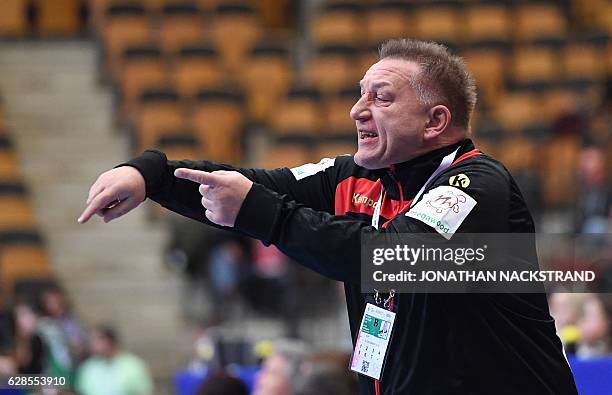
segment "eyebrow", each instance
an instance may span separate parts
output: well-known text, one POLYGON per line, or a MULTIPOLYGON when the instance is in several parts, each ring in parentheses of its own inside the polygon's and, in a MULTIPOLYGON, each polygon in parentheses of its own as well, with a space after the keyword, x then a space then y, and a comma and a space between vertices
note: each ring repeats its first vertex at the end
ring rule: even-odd
MULTIPOLYGON (((384 81, 378 81, 373 83, 372 87, 374 90, 381 87, 386 86, 391 86, 392 84, 388 82, 384 81)), ((359 87, 362 88, 363 88, 363 81, 362 79, 359 83, 359 87)))

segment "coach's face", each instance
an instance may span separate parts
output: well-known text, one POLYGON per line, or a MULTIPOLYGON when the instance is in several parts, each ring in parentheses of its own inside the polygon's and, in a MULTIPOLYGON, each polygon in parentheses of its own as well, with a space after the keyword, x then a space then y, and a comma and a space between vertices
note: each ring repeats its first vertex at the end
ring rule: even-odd
POLYGON ((358 150, 354 157, 355 162, 359 165, 370 169, 382 168, 411 159, 420 153, 423 145, 423 135, 428 122, 428 108, 420 104, 414 91, 409 81, 420 72, 418 64, 406 60, 390 58, 386 58, 371 66, 360 83, 361 89, 361 97, 353 107, 350 113, 351 118, 355 120, 358 134, 358 150))

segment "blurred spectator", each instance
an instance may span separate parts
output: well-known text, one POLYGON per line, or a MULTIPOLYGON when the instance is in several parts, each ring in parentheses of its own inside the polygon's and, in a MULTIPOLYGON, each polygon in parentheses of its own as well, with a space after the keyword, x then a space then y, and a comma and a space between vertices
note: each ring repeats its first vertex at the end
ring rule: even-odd
POLYGON ((125 351, 121 347, 115 330, 107 326, 99 326, 93 330, 90 336, 90 351, 93 355, 83 363, 77 373, 76 390, 83 395, 144 395, 153 393, 153 383, 147 368, 143 361, 138 357, 125 351))
POLYGON ((590 137, 592 144, 599 146, 604 146, 610 144, 610 138, 612 135, 612 77, 608 77, 599 105, 595 109, 591 123, 592 124, 590 137))
POLYGON ((305 360, 301 368, 301 373, 294 383, 293 395, 352 395, 359 392, 356 376, 348 370, 350 355, 343 353, 332 353, 317 354, 305 360))
POLYGON ((235 239, 229 238, 212 249, 209 263, 209 275, 211 283, 212 295, 215 308, 215 318, 222 320, 226 318, 238 301, 238 296, 239 286, 241 282, 241 276, 248 264, 245 252, 241 244, 235 239))
POLYGON ((549 297, 550 312, 555 321, 555 325, 558 333, 564 345, 565 351, 572 354, 576 353, 577 348, 580 337, 580 332, 577 326, 578 321, 582 314, 582 306, 584 299, 584 294, 571 293, 565 292, 554 292, 549 297))
POLYGON ((252 274, 245 287, 246 299, 252 303, 252 307, 258 312, 264 314, 278 315, 285 312, 285 303, 287 300, 287 290, 289 258, 274 246, 265 246, 261 241, 255 240, 251 240, 253 253, 252 262, 253 266, 252 270, 252 274))
POLYGON ((38 317, 34 310, 28 305, 23 303, 19 303, 14 307, 15 333, 15 355, 19 374, 40 374, 45 373, 46 356, 45 346, 41 337, 37 332, 38 321, 38 317))
POLYGON ((230 375, 223 371, 219 371, 210 375, 197 390, 196 395, 248 395, 248 391, 247 388, 243 382, 237 378, 230 375))
POLYGON ((306 347, 300 343, 294 342, 283 342, 275 345, 273 353, 265 360, 256 382, 253 395, 292 395, 292 382, 299 373, 303 360, 307 356, 306 347))
POLYGON ((167 220, 171 229, 171 237, 166 248, 166 262, 171 268, 181 272, 183 276, 183 284, 181 298, 181 307, 186 318, 196 321, 201 321, 203 317, 207 316, 210 309, 210 297, 207 291, 207 261, 218 234, 222 231, 182 217, 168 215, 167 220))
POLYGON ((64 329, 63 324, 63 318, 66 313, 66 308, 62 301, 61 296, 57 297, 57 292, 62 293, 58 289, 52 287, 49 292, 45 291, 40 295, 40 304, 43 315, 38 319, 37 332, 41 337, 45 345, 46 355, 46 360, 45 373, 55 376, 65 377, 70 384, 73 384, 76 365, 78 361, 74 359, 71 351, 69 338, 64 329))
POLYGON ((606 159, 604 154, 601 149, 594 147, 588 147, 583 150, 580 157, 579 168, 579 179, 580 189, 577 200, 576 219, 576 232, 588 234, 603 234, 608 232, 612 205, 612 191, 608 182, 606 171, 606 159))
POLYGON ((612 294, 589 294, 585 299, 582 316, 578 322, 578 327, 581 334, 581 338, 577 352, 578 357, 586 358, 602 356, 612 352, 612 294))
POLYGON ((67 340, 70 353, 75 364, 84 359, 86 355, 87 343, 86 332, 78 319, 72 312, 65 293, 59 286, 47 287, 42 293, 41 298, 41 305, 43 312, 49 319, 54 320, 56 324, 61 330, 65 339, 67 340))

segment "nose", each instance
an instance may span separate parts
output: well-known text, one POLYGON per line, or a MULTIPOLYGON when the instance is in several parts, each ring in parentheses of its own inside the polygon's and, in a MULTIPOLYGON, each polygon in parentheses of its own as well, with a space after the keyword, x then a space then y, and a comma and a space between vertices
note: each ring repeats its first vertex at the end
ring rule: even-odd
POLYGON ((363 94, 353 106, 350 111, 350 116, 353 120, 358 121, 362 121, 366 120, 370 118, 371 114, 370 110, 367 104, 368 102, 367 98, 368 96, 367 94, 363 94))

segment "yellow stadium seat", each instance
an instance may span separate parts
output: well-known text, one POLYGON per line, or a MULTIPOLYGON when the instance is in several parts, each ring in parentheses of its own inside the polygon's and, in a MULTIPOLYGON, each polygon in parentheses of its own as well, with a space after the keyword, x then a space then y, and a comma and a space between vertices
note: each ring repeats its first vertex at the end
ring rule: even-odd
POLYGON ((13 288, 15 283, 20 280, 35 278, 47 278, 51 276, 51 269, 47 252, 39 237, 36 233, 26 231, 24 232, 8 232, 0 235, 0 288, 5 290, 4 294, 5 298, 13 288))
POLYGON ((174 131, 183 131, 186 125, 183 108, 175 91, 171 89, 165 89, 148 89, 142 94, 137 111, 136 122, 139 143, 138 152, 152 147, 161 135, 174 131))
POLYGON ((360 43, 362 29, 359 12, 359 8, 353 4, 346 4, 339 3, 328 5, 315 16, 311 26, 311 36, 316 46, 327 45, 355 45, 360 43))
POLYGON ((328 142, 319 144, 313 155, 313 160, 317 161, 323 158, 334 158, 341 155, 354 155, 357 149, 356 137, 353 142, 346 141, 342 142, 328 142))
POLYGON ((377 45, 386 39, 404 37, 408 36, 407 12, 409 8, 406 4, 399 2, 390 2, 388 3, 382 3, 374 5, 367 10, 365 17, 366 43, 369 45, 377 45))
POLYGON ((570 44, 564 48, 561 54, 561 59, 563 75, 566 80, 577 80, 602 81, 606 74, 606 67, 605 62, 602 62, 601 56, 602 50, 594 45, 580 44, 570 44))
POLYGON ((0 0, 0 20, 0 37, 21 37, 25 35, 28 29, 27 12, 28 0, 0 0))
POLYGON ((271 126, 277 134, 283 135, 300 134, 310 136, 319 133, 321 126, 321 118, 320 114, 321 99, 320 94, 317 90, 294 88, 287 95, 279 104, 271 121, 271 126))
POLYGON ((460 25, 460 16, 457 9, 452 6, 442 6, 432 5, 415 10, 411 18, 412 29, 415 36, 420 39, 436 41, 446 43, 454 43, 460 40, 461 36, 460 25))
POLYGON ((292 78, 291 68, 289 62, 287 50, 281 47, 267 47, 261 46, 254 49, 241 75, 241 86, 246 95, 248 112, 251 119, 256 122, 267 123, 272 112, 279 101, 287 92, 292 78))
POLYGON ((225 67, 232 72, 238 71, 244 63, 249 52, 253 47, 263 32, 260 26, 255 12, 251 7, 239 5, 220 5, 217 8, 212 21, 211 32, 211 37, 225 67))
POLYGON ((580 145, 579 138, 574 136, 563 136, 554 138, 542 145, 543 151, 538 154, 538 162, 542 165, 544 199, 548 208, 560 207, 575 204, 577 187, 575 174, 576 176, 580 145))
POLYGON ((473 136, 472 139, 476 147, 483 153, 490 156, 498 158, 501 151, 497 142, 497 141, 485 138, 480 138, 477 136, 473 136))
POLYGON ((504 129, 510 132, 519 132, 524 128, 536 122, 541 120, 541 115, 538 103, 537 96, 529 92, 516 92, 514 93, 507 93, 503 95, 496 101, 493 113, 498 122, 502 125, 504 129))
POLYGON ((197 92, 204 88, 218 87, 223 84, 226 77, 216 52, 213 48, 204 46, 196 46, 192 47, 183 47, 174 63, 172 72, 176 87, 180 96, 184 98, 193 98, 197 92))
POLYGON ((538 150, 535 145, 531 140, 521 137, 516 136, 511 138, 503 140, 502 144, 503 148, 498 153, 500 161, 512 172, 517 172, 528 169, 533 169, 536 165, 538 150))
POLYGON ((520 85, 527 85, 545 83, 550 83, 557 79, 560 71, 558 54, 552 49, 543 47, 531 46, 518 48, 514 53, 511 66, 510 75, 513 82, 520 85))
POLYGON ((323 108, 324 118, 325 122, 322 129, 322 133, 327 134, 333 134, 342 133, 355 130, 355 121, 350 116, 350 110, 359 98, 360 94, 359 88, 354 83, 345 88, 338 94, 326 99, 323 108))
POLYGON ((0 134, 0 180, 11 180, 19 178, 19 167, 17 159, 13 145, 9 137, 4 135, 0 134))
POLYGON ((219 6, 225 2, 224 0, 197 0, 197 3, 201 10, 205 11, 206 12, 212 12, 219 6))
POLYGON ((80 14, 80 0, 35 0, 35 5, 38 15, 36 24, 37 32, 43 36, 68 36, 76 34, 81 29, 80 14))
POLYGON ((540 99, 540 111, 546 121, 553 121, 563 114, 573 113, 577 109, 578 101, 581 96, 576 91, 564 89, 551 89, 544 93, 540 99))
POLYGON ((560 5, 553 2, 547 3, 527 3, 517 6, 514 17, 515 34, 515 38, 522 42, 527 42, 545 40, 554 40, 563 39, 567 34, 567 22, 560 5))
POLYGON ((360 79, 362 75, 357 75, 354 66, 357 52, 354 47, 346 47, 333 46, 320 48, 315 56, 307 62, 305 69, 306 78, 309 84, 315 87, 326 95, 336 94, 349 83, 354 83, 360 79))
POLYGON ((5 183, 0 185, 0 229, 3 230, 19 227, 26 227, 31 226, 35 223, 33 210, 24 187, 18 183, 5 183))
POLYGON ((290 168, 302 165, 310 162, 312 155, 312 149, 304 144, 296 143, 284 143, 282 144, 273 144, 267 148, 263 154, 260 162, 262 168, 270 169, 286 167, 290 168))
POLYGON ((129 116, 135 108, 136 103, 145 89, 155 86, 163 86, 167 81, 166 66, 159 49, 154 46, 142 46, 140 47, 131 47, 127 49, 123 56, 121 72, 120 76, 122 105, 121 111, 123 116, 129 116))
POLYGON ((463 16, 465 23, 465 39, 468 43, 487 42, 510 42, 512 38, 512 17, 507 7, 503 5, 495 4, 483 4, 479 5, 468 6, 463 16))
POLYGON ((504 51, 482 48, 463 51, 462 55, 470 72, 472 73, 476 81, 479 92, 479 96, 484 96, 487 103, 494 103, 502 92, 504 87, 504 81, 508 56, 504 51))
POLYGON ((166 55, 173 56, 179 51, 179 49, 187 44, 193 44, 200 43, 204 38, 204 24, 196 5, 192 3, 190 4, 180 4, 174 5, 170 4, 163 7, 162 17, 159 34, 159 40, 162 50, 166 55))
POLYGON ((379 60, 378 51, 378 47, 370 47, 361 50, 358 55, 358 58, 356 62, 355 72, 356 78, 353 82, 355 83, 355 86, 358 86, 358 82, 363 76, 370 67, 379 60))
POLYGON ((174 133, 167 135, 163 135, 159 137, 155 145, 159 149, 164 152, 167 158, 171 160, 182 160, 186 159, 193 160, 198 160, 205 156, 204 150, 195 136, 195 132, 189 131, 183 131, 183 133, 174 133))
POLYGON ((114 79, 117 78, 120 70, 122 56, 124 52, 128 47, 152 41, 153 37, 148 18, 143 7, 139 5, 113 5, 108 8, 105 13, 105 19, 102 29, 102 39, 107 67, 114 79))
POLYGON ((204 90, 199 93, 194 104, 193 127, 198 141, 202 144, 208 159, 226 163, 238 163, 241 158, 241 146, 240 142, 245 120, 245 113, 242 95, 231 91, 231 88, 217 91, 204 90))

